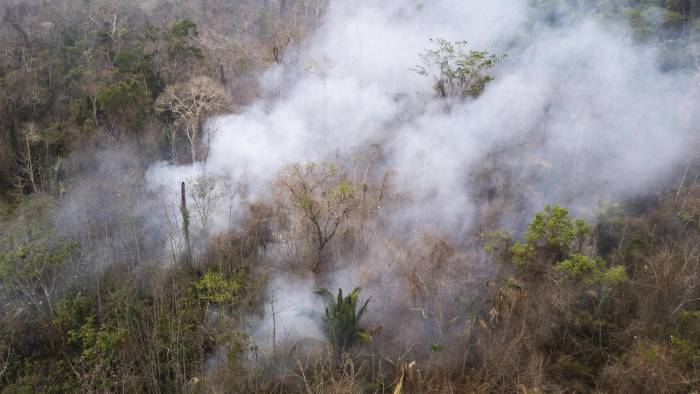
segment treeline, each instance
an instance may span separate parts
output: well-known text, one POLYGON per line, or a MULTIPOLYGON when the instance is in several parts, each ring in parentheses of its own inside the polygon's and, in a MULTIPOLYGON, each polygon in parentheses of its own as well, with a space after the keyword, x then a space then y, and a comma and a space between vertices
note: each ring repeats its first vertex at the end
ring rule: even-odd
POLYGON ((9 195, 24 195, 39 191, 60 194, 66 175, 61 161, 74 152, 110 148, 128 143, 137 145, 143 159, 152 162, 161 159, 178 162, 191 160, 189 145, 198 145, 204 138, 184 132, 191 127, 184 123, 195 122, 198 129, 208 113, 231 111, 235 105, 249 102, 257 94, 256 75, 268 64, 282 61, 287 46, 302 37, 308 28, 315 25, 324 5, 318 2, 313 5, 295 1, 237 2, 214 1, 186 2, 155 1, 154 2, 105 1, 68 1, 59 3, 32 1, 12 1, 4 5, 0 27, 0 88, 3 92, 1 115, 0 187, 4 201, 9 201, 9 195), (186 121, 165 97, 162 104, 156 100, 165 92, 182 96, 202 89, 214 90, 219 98, 218 105, 206 107, 198 119, 186 121))

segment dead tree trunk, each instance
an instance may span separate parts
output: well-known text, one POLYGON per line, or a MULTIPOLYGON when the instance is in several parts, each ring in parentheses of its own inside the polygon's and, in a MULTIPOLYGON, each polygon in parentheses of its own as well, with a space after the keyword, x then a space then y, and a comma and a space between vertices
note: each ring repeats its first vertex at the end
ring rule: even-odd
POLYGON ((180 208, 182 217, 183 229, 186 247, 185 263, 191 268, 192 266, 192 257, 190 240, 189 231, 189 215, 186 203, 186 194, 185 183, 184 180, 181 184, 181 204, 180 208))

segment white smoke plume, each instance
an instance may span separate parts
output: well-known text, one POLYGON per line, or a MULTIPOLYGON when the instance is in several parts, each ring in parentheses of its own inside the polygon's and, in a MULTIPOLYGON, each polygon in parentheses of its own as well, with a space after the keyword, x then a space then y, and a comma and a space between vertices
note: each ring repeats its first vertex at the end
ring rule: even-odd
POLYGON ((375 142, 386 151, 387 166, 396 171, 396 186, 410 195, 413 206, 405 209, 397 220, 404 232, 415 229, 416 224, 437 226, 449 233, 460 234, 474 224, 475 203, 470 173, 493 152, 507 152, 501 160, 523 183, 522 195, 531 203, 522 211, 514 213, 516 223, 547 203, 563 203, 584 213, 605 198, 616 200, 627 198, 660 184, 689 155, 689 137, 698 130, 689 117, 691 105, 697 105, 699 89, 695 76, 685 71, 660 71, 653 48, 636 44, 626 26, 605 21, 586 11, 564 7, 555 19, 541 13, 526 0, 439 0, 333 1, 316 34, 297 48, 298 54, 287 64, 273 66, 262 78, 264 86, 273 94, 238 113, 218 118, 220 131, 212 141, 207 161, 191 166, 155 165, 147 172, 147 181, 153 190, 163 186, 168 197, 177 200, 180 181, 192 178, 204 168, 210 174, 245 175, 253 199, 266 196, 274 176, 285 163, 322 160, 375 142), (495 78, 480 97, 453 107, 449 112, 432 98, 431 82, 410 69, 421 61, 418 55, 431 45, 429 39, 467 40, 470 48, 508 56, 491 72, 495 78))

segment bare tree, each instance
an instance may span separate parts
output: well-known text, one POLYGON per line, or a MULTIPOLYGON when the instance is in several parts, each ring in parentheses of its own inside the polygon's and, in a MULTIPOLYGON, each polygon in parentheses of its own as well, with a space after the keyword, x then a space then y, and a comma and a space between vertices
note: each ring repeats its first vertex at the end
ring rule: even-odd
POLYGON ((168 112, 173 115, 176 125, 181 128, 190 145, 192 163, 197 160, 198 145, 201 138, 201 131, 204 120, 210 115, 225 108, 226 96, 224 88, 209 77, 200 76, 183 83, 179 83, 168 87, 162 95, 158 98, 157 105, 164 112, 168 112))
POLYGON ((326 247, 347 220, 350 215, 357 207, 359 200, 359 187, 346 179, 338 167, 334 163, 323 162, 321 163, 310 163, 303 165, 297 164, 286 166, 278 176, 276 184, 278 199, 287 210, 292 223, 290 227, 304 230, 310 237, 315 247, 316 253, 315 260, 312 265, 312 271, 316 273, 325 260, 326 247))
POLYGON ((189 192, 189 196, 193 206, 195 214, 201 225, 204 239, 210 235, 210 220, 213 214, 220 208, 220 204, 224 201, 234 201, 236 194, 235 186, 231 180, 224 176, 215 176, 204 173, 189 182, 192 186, 189 192))
POLYGON ((21 188, 25 180, 28 181, 32 188, 32 192, 36 192, 39 190, 37 177, 38 171, 38 167, 37 158, 32 150, 32 144, 36 143, 40 139, 34 123, 30 123, 23 131, 23 143, 23 151, 18 154, 18 168, 19 172, 18 187, 21 188))

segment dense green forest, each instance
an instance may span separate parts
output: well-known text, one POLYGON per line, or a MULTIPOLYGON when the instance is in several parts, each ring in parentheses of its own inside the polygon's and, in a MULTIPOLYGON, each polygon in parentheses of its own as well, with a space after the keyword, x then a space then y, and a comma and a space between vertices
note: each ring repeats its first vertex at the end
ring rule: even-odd
POLYGON ((555 393, 563 392, 683 393, 700 391, 700 159, 700 0, 526 0, 486 6, 477 1, 389 1, 387 18, 425 38, 421 49, 409 54, 362 39, 396 27, 373 19, 383 5, 358 3, 356 14, 341 0, 4 0, 0 9, 0 393, 127 392, 247 393, 252 392, 359 393, 555 393), (626 51, 618 60, 653 58, 653 64, 628 62, 635 75, 604 74, 641 83, 633 100, 654 109, 643 119, 630 119, 617 87, 605 80, 591 99, 567 83, 613 56, 601 49, 579 70, 557 62, 563 82, 553 82, 532 125, 516 111, 507 136, 476 126, 480 150, 450 142, 440 129, 467 127, 465 119, 502 118, 487 108, 521 93, 501 87, 513 80, 518 64, 532 65, 523 80, 539 79, 538 63, 522 54, 546 52, 573 25, 619 37, 626 51), (522 16, 515 39, 456 38, 445 10, 452 6, 457 14, 496 15, 506 35, 509 15, 522 16), (609 118, 609 148, 579 159, 582 142, 565 146, 546 131, 565 116, 572 130, 609 118), (371 73, 389 58, 400 77, 375 77, 392 88, 385 101, 353 100, 369 83, 344 76, 371 73), (268 132, 253 125, 275 123, 273 140, 283 146, 273 152, 253 143, 234 151, 224 146, 248 143, 242 128, 250 126, 253 135, 268 132), (296 152, 269 164, 227 170, 222 158, 244 151, 262 163, 268 157, 296 152), (339 129, 320 140, 305 130, 288 140, 282 134, 313 128, 286 115, 297 110, 324 129, 339 129), (476 159, 452 168, 443 144, 476 159), (447 178, 428 163, 431 153, 441 158, 447 178), (634 123, 631 133, 615 137, 617 124, 634 123), (551 37, 529 53, 529 37, 551 37), (420 154, 403 158, 404 146, 420 145, 420 154), (445 38, 423 32, 425 19, 445 38), (371 111, 399 107, 385 119, 371 111), (603 102, 590 113, 578 107, 603 102), (607 156, 625 157, 607 167, 607 156), (668 135, 674 146, 654 138, 668 135))

